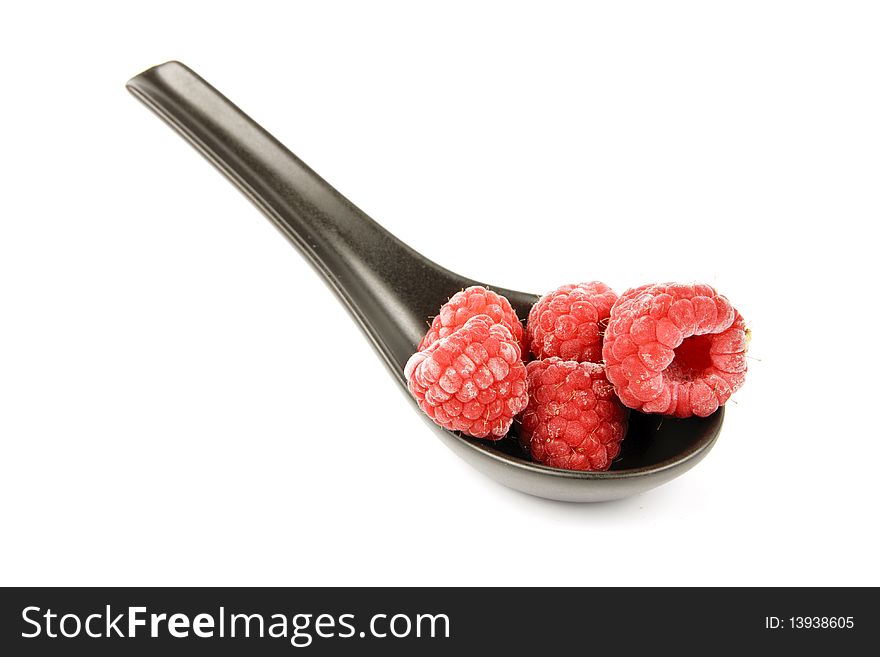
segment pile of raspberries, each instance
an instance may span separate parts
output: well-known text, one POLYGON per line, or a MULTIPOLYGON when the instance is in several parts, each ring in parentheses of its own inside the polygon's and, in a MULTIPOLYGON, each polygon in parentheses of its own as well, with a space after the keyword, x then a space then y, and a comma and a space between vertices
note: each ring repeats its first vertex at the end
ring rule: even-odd
POLYGON ((478 285, 456 293, 441 309, 404 370, 410 391, 423 411, 440 426, 472 437, 498 440, 504 437, 517 417, 521 423, 520 441, 536 463, 571 470, 607 470, 618 455, 626 432, 630 410, 680 417, 709 416, 744 383, 749 335, 742 317, 726 298, 706 284, 650 284, 628 290, 620 297, 602 282, 565 285, 540 298, 530 311, 525 331, 508 299, 478 285))

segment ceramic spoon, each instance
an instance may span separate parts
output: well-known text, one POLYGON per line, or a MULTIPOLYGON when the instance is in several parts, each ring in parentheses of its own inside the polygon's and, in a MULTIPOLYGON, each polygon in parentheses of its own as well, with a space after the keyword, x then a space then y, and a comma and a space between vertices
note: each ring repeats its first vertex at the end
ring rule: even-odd
MULTIPOLYGON (((431 262, 393 236, 337 192, 291 152, 189 68, 178 62, 169 62, 143 72, 126 83, 132 93, 171 126, 229 178, 306 257, 347 308, 406 393, 403 367, 428 327, 428 320, 454 292, 478 283, 431 262)), ((518 446, 516 423, 508 437, 498 442, 473 439, 440 428, 424 416, 406 392, 414 408, 447 446, 478 470, 506 486, 540 497, 579 502, 605 501, 640 493, 671 480, 699 462, 714 444, 722 424, 723 408, 708 418, 673 419, 634 413, 620 457, 608 472, 574 472, 532 464, 518 446)), ((523 320, 537 296, 492 285, 492 289, 507 297, 523 320)))

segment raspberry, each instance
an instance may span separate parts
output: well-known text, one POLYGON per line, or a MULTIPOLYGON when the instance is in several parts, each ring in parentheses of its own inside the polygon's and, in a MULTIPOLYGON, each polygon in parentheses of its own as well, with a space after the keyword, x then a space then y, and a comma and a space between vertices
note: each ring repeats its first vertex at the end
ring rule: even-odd
POLYGON ((717 410, 745 382, 747 335, 743 318, 724 296, 719 295, 711 286, 701 284, 689 285, 670 283, 646 285, 626 291, 614 306, 606 332, 603 352, 608 376, 622 402, 631 408, 647 412, 686 417, 694 415, 705 417, 717 410))
POLYGON ((480 286, 472 286, 461 291, 452 296, 447 303, 442 306, 439 313, 434 319, 429 330, 420 343, 418 349, 423 350, 438 340, 447 337, 462 326, 470 319, 478 315, 488 315, 494 323, 500 323, 507 327, 522 350, 523 328, 514 310, 506 298, 480 286))
POLYGON ((593 363, 580 363, 553 357, 547 359, 529 362, 527 367, 529 403, 522 417, 522 440, 535 461, 555 467, 573 470, 607 470, 620 450, 620 444, 626 433, 628 410, 617 400, 612 386, 606 378, 603 365, 593 363))
POLYGON ((410 357, 404 369, 409 389, 423 411, 440 426, 478 438, 500 439, 507 433, 515 416, 525 408, 527 401, 526 370, 521 358, 520 346, 508 328, 487 315, 478 315, 468 320, 454 332, 433 342, 430 346, 410 357))
POLYGON ((559 357, 563 359, 585 362, 601 362, 603 330, 617 296, 608 286, 600 281, 574 285, 565 285, 544 296, 532 307, 528 318, 527 331, 532 353, 538 358, 559 357))

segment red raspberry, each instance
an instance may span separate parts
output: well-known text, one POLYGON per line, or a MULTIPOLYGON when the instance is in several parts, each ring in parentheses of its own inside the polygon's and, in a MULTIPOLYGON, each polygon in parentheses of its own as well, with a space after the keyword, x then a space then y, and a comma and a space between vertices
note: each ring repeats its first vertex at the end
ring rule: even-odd
POLYGON ((538 358, 559 357, 563 359, 585 362, 601 362, 602 334, 617 296, 607 285, 598 281, 574 285, 565 285, 544 296, 532 307, 528 318, 527 331, 532 353, 538 358))
POLYGON ((452 296, 447 303, 442 306, 438 315, 434 318, 430 328, 417 348, 421 351, 440 339, 448 336, 461 327, 470 319, 478 315, 488 315, 494 323, 501 323, 510 330, 522 350, 523 328, 513 308, 506 298, 481 286, 472 286, 461 291, 452 296))
POLYGON ((625 435, 629 411, 617 400, 612 386, 606 378, 603 365, 593 363, 581 363, 553 358, 529 362, 527 366, 529 403, 522 417, 522 439, 535 461, 555 467, 573 470, 607 470, 620 450, 620 443, 625 435))
POLYGON ((747 335, 743 319, 726 298, 707 285, 688 285, 671 283, 646 285, 626 291, 614 306, 605 336, 603 352, 608 376, 622 402, 632 409, 681 417, 710 415, 743 384, 746 371, 747 335))
POLYGON ((517 341, 506 326, 494 322, 489 315, 478 315, 466 321, 462 327, 449 335, 438 339, 427 348, 414 354, 408 361, 404 371, 410 391, 424 412, 442 427, 478 438, 500 439, 507 433, 515 416, 525 408, 527 401, 526 370, 521 358, 521 351, 517 341))

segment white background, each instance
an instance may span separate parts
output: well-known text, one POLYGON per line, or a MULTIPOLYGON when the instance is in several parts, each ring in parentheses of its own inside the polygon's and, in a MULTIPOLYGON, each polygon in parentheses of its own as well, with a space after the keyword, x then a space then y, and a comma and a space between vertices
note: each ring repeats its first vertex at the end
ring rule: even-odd
POLYGON ((152 2, 146 3, 17 3, 5 8, 0 43, 2 65, 0 239, 0 581, 4 584, 233 585, 430 584, 835 584, 877 584, 878 384, 875 224, 880 210, 880 21, 873 3, 808 2, 535 4, 289 3, 152 2), (577 505, 549 502, 504 489, 459 461, 425 427, 343 309, 301 257, 230 184, 124 89, 126 79, 172 57, 192 66, 379 222, 432 259, 478 280, 539 292, 573 281, 601 279, 618 289, 660 280, 707 281, 733 300, 753 329, 749 377, 729 410, 719 444, 696 469, 658 490, 613 504, 577 505))

